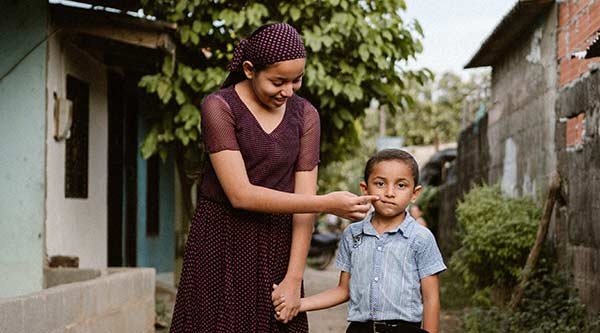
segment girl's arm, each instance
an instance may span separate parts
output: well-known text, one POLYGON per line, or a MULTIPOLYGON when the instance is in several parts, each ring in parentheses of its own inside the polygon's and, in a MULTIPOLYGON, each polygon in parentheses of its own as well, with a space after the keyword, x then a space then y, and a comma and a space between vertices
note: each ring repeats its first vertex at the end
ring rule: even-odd
POLYGON ((224 150, 209 155, 213 167, 220 183, 231 204, 236 208, 248 210, 275 213, 314 213, 327 212, 347 219, 356 220, 364 218, 370 207, 370 202, 378 199, 378 196, 357 196, 349 192, 334 192, 323 195, 292 193, 282 192, 251 184, 248 178, 241 152, 234 150, 224 150))
MULTIPOLYGON (((297 315, 300 305, 300 295, 302 280, 312 233, 315 218, 314 214, 294 214, 293 219, 292 242, 289 262, 287 272, 285 278, 273 292, 271 297, 278 298, 284 297, 287 301, 287 307, 281 312, 280 319, 285 323, 292 319, 297 315)), ((295 193, 313 195, 315 195, 317 190, 317 167, 311 171, 305 172, 296 172, 295 177, 295 193)))
POLYGON ((439 276, 436 274, 421 279, 421 286, 423 298, 423 329, 431 333, 439 333, 440 308, 439 287, 439 276))
MULTIPOLYGON (((299 311, 301 312, 318 310, 332 307, 348 301, 349 297, 349 291, 350 273, 341 271, 338 286, 324 291, 315 295, 303 298, 302 297, 299 311)), ((277 319, 279 319, 278 313, 285 309, 287 300, 280 298, 272 300, 275 307, 277 319)))

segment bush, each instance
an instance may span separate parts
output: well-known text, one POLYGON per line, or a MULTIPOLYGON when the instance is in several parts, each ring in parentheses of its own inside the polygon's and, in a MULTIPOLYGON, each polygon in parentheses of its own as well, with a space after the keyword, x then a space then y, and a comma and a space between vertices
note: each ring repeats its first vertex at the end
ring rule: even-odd
POLYGON ((458 236, 461 246, 454 254, 450 262, 451 267, 461 276, 467 288, 482 289, 493 286, 501 289, 514 286, 528 255, 529 251, 535 240, 537 227, 541 212, 532 199, 524 198, 510 198, 503 196, 499 186, 482 185, 474 188, 466 194, 463 201, 457 206, 457 220, 462 232, 458 236))
POLYGON ((487 308, 474 308, 467 312, 464 319, 466 332, 492 332, 515 333, 528 332, 533 333, 556 332, 566 333, 573 332, 598 332, 600 328, 600 316, 591 317, 587 314, 585 306, 581 304, 575 291, 569 287, 569 282, 566 276, 560 273, 552 273, 546 269, 540 269, 525 290, 524 297, 518 309, 513 312, 498 306, 487 308))

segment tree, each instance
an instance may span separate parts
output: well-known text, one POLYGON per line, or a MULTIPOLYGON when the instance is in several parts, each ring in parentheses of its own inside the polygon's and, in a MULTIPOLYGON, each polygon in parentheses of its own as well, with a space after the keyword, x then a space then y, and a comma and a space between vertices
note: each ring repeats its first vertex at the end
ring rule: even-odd
POLYGON ((460 130, 465 111, 477 110, 482 104, 485 111, 489 105, 489 74, 475 74, 464 80, 456 74, 446 72, 438 78, 423 85, 418 82, 410 82, 407 93, 415 99, 412 108, 405 110, 395 118, 390 126, 396 135, 404 137, 407 145, 437 144, 456 140, 460 130))

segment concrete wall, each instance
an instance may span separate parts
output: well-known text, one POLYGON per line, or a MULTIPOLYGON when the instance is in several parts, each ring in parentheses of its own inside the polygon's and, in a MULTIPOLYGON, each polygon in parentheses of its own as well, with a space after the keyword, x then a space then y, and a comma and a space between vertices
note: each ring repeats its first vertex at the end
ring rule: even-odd
POLYGON ((493 67, 492 78, 492 101, 493 105, 488 114, 488 138, 490 153, 489 170, 489 183, 501 183, 503 191, 510 196, 529 195, 535 197, 544 193, 547 187, 548 177, 556 167, 556 157, 554 144, 556 85, 557 78, 556 51, 556 37, 557 11, 555 5, 551 10, 520 43, 515 44, 515 48, 493 67))
POLYGON ((154 332, 155 310, 154 294, 155 286, 154 269, 127 269, 115 271, 110 271, 102 276, 91 280, 60 285, 26 296, 0 300, 0 333, 73 333, 77 332, 146 333, 154 332))
POLYGON ((49 38, 47 96, 48 102, 47 115, 48 119, 53 119, 54 100, 53 94, 66 98, 66 79, 67 73, 90 84, 89 127, 88 199, 65 198, 65 141, 56 142, 53 138, 54 122, 49 122, 46 135, 47 152, 47 179, 48 185, 46 207, 47 212, 46 225, 46 242, 48 255, 70 255, 79 257, 80 267, 101 268, 107 266, 107 169, 108 139, 107 84, 106 67, 94 57, 75 46, 64 34, 58 33, 49 38))
POLYGON ((556 143, 558 150, 559 171, 563 179, 563 189, 567 196, 566 205, 560 209, 560 218, 556 226, 555 237, 559 245, 566 254, 564 260, 573 274, 575 284, 584 303, 597 313, 600 309, 600 138, 600 71, 596 70, 582 77, 571 86, 562 90, 557 103, 557 117, 569 119, 583 114, 585 118, 582 145, 571 147, 566 145, 567 129, 567 123, 563 122, 558 123, 556 131, 556 143))
POLYGON ((0 21, 0 119, 0 189, 0 282, 0 298, 25 294, 40 290, 43 284, 44 236, 45 157, 46 106, 45 93, 46 72, 47 0, 25 0, 23 1, 2 1, 2 17, 0 21))

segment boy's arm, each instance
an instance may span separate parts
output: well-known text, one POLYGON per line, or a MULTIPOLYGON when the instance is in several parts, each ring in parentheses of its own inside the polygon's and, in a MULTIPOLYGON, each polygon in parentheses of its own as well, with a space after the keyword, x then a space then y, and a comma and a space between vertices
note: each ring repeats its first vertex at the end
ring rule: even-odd
POLYGON ((421 286, 423 298, 423 329, 431 333, 439 333, 440 308, 439 287, 439 276, 436 274, 421 279, 421 286))
POLYGON ((301 299, 300 311, 310 311, 323 309, 332 307, 348 301, 349 297, 349 291, 350 273, 348 272, 341 271, 338 286, 327 290, 315 295, 307 297, 301 299))
MULTIPOLYGON (((303 312, 323 309, 332 307, 345 302, 349 299, 349 289, 350 273, 341 271, 338 286, 324 291, 315 295, 307 297, 301 299, 299 311, 303 312)), ((285 299, 278 299, 273 302, 276 313, 281 311, 286 307, 285 299)))

